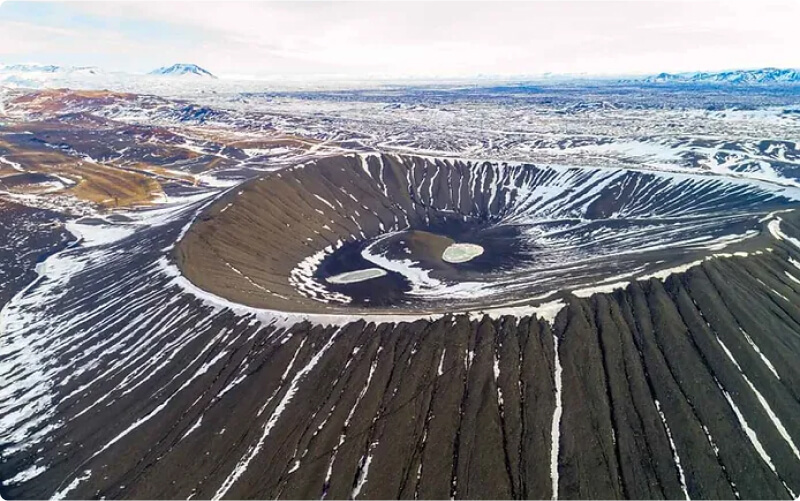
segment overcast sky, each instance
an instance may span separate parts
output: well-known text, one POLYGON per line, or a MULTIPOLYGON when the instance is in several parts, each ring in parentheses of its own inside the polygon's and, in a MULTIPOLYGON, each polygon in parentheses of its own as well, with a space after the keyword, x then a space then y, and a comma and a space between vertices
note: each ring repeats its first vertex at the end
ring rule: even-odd
POLYGON ((144 72, 177 62, 195 63, 222 77, 256 77, 334 75, 349 77, 447 77, 537 75, 545 73, 566 74, 639 74, 666 71, 711 70, 771 66, 800 67, 800 1, 638 1, 442 2, 282 2, 260 3, 214 2, 102 2, 38 3, 7 1, 0 5, 0 64, 31 62, 66 65, 95 65, 111 71, 144 72))

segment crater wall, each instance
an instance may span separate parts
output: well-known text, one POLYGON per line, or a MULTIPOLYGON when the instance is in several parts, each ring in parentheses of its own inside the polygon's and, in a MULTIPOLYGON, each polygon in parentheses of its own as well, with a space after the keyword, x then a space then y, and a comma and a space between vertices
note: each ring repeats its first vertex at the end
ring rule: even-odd
POLYGON ((767 212, 790 204, 783 188, 713 176, 572 167, 557 167, 387 155, 350 155, 328 158, 267 175, 241 187, 215 204, 189 231, 177 252, 183 272, 196 285, 226 298, 255 307, 302 312, 370 310, 451 311, 502 304, 605 283, 619 276, 644 275, 723 250, 739 249, 764 230, 759 220, 767 212), (455 242, 482 246, 484 253, 466 263, 451 263, 441 258, 444 249, 455 242), (387 272, 362 275, 375 277, 358 283, 342 283, 333 276, 374 268, 387 272))

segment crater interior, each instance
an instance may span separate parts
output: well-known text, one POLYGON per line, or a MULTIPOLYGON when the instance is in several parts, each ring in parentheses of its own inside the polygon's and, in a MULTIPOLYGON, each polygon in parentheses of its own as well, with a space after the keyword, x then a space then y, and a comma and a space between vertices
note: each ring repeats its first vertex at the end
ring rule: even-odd
POLYGON ((789 202, 775 186, 708 175, 504 163, 393 155, 361 154, 324 158, 254 180, 219 200, 194 224, 178 248, 178 260, 186 277, 203 289, 250 306, 287 311, 315 312, 392 311, 457 311, 535 301, 556 293, 607 284, 624 277, 643 276, 723 251, 743 250, 763 229, 760 220, 766 212, 786 207, 789 202))

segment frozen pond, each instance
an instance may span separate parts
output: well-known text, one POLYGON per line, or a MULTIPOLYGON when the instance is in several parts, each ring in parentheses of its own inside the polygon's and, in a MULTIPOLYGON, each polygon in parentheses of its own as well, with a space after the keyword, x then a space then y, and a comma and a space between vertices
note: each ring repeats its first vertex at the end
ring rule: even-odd
POLYGON ((484 250, 482 246, 476 244, 464 243, 455 243, 445 249, 442 255, 443 260, 449 263, 454 263, 454 264, 467 262, 483 254, 484 250))
POLYGON ((386 271, 380 268, 368 268, 339 274, 326 278, 327 282, 335 284, 346 284, 362 282, 370 279, 377 278, 387 275, 386 271))

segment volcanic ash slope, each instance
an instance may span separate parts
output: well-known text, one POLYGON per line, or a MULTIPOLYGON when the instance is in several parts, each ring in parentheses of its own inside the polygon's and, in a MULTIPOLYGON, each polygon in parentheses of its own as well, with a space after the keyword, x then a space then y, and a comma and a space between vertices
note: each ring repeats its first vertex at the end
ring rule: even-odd
POLYGON ((713 178, 500 165, 376 156, 330 159, 241 187, 202 212, 178 251, 186 278, 167 259, 202 204, 192 205, 118 228, 111 221, 84 228, 84 241, 49 258, 35 284, 13 297, 0 314, 3 336, 0 345, 0 474, 3 498, 517 498, 793 498, 800 490, 800 253, 800 218, 796 212, 763 215, 765 207, 790 208, 791 201, 768 187, 713 178), (363 284, 400 274, 394 294, 371 308, 362 289, 328 290, 323 273, 333 274, 371 245, 367 256, 395 267, 407 249, 420 259, 415 271, 373 278, 363 284), (526 299, 540 287, 590 287, 607 278, 625 284, 603 294, 555 294, 564 304, 555 318, 477 314, 508 298, 526 299), (443 314, 454 303, 429 291, 480 280, 487 273, 499 278, 501 287, 475 299, 457 300, 472 314, 443 314), (484 241, 485 253, 453 270, 435 260, 451 241, 469 242, 484 241), (505 252, 517 257, 513 267, 497 269, 478 260, 505 252), (546 275, 549 254, 574 272, 546 275), (681 231, 671 232, 664 219, 675 217, 681 231), (284 304, 299 304, 295 313, 278 312, 284 304), (309 273, 291 275, 301 262, 309 273), (409 227, 424 233, 399 235, 409 227))

